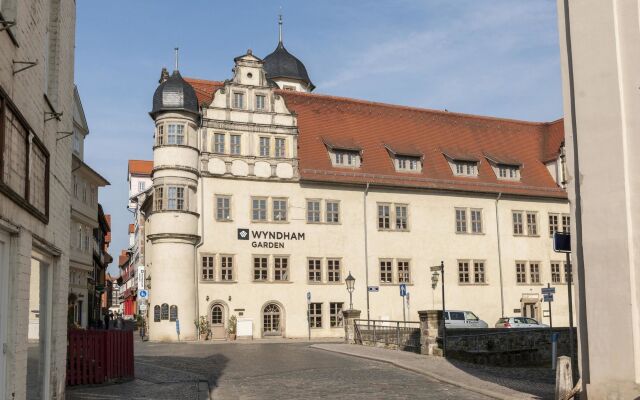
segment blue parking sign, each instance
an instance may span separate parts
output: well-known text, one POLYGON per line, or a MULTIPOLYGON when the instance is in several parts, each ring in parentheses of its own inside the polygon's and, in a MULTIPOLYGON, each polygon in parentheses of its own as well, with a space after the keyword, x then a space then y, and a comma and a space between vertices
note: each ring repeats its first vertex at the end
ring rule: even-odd
POLYGON ((400 284, 400 296, 405 297, 407 293, 406 284, 402 283, 404 284, 400 284))

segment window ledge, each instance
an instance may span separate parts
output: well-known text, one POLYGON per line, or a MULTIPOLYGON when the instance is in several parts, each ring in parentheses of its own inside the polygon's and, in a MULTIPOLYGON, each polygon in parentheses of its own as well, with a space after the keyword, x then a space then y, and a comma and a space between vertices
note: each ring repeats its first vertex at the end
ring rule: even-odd
POLYGON ((228 223, 233 222, 235 221, 232 219, 215 219, 216 222, 224 223, 228 223))
POLYGON ((239 282, 236 280, 200 280, 199 282, 203 284, 234 284, 239 282))
POLYGON ((466 283, 458 282, 458 285, 461 286, 490 286, 490 283, 484 282, 486 283, 466 283))

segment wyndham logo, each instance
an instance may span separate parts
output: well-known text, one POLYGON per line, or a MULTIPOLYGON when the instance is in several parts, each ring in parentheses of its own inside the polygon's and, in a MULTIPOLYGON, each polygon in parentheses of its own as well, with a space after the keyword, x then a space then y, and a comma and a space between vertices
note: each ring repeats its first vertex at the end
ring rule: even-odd
POLYGON ((238 228, 237 230, 237 234, 238 240, 249 240, 250 234, 249 229, 243 228, 238 228))

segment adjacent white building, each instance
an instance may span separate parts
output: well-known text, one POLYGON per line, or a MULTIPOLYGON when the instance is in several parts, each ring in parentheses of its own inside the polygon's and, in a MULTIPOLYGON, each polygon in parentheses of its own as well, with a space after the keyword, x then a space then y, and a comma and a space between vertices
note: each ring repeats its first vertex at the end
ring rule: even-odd
POLYGON ((144 260, 150 283, 149 331, 151 340, 178 341, 176 325, 179 319, 181 341, 197 339, 194 321, 201 315, 210 323, 213 339, 225 339, 230 315, 238 318, 238 336, 258 338, 269 336, 306 337, 310 324, 312 337, 343 336, 341 310, 350 305, 344 281, 349 272, 357 280, 352 306, 374 320, 417 320, 417 310, 441 308, 441 276, 434 288, 430 267, 444 261, 447 309, 473 312, 492 326, 500 316, 524 315, 550 323, 540 290, 549 283, 557 288, 553 311, 553 326, 568 325, 566 281, 563 256, 552 252, 551 233, 569 228, 569 207, 562 181, 562 149, 564 137, 562 120, 539 123, 421 109, 315 94, 305 66, 286 50, 281 40, 273 53, 262 59, 250 51, 234 60, 233 76, 224 82, 185 78, 176 70, 170 75, 164 70, 153 98, 152 118, 154 122, 153 190, 142 205, 146 234, 144 260), (406 283, 410 298, 404 310, 398 285, 406 283))
POLYGON ((65 0, 47 2, 28 0, 2 0, 0 6, 0 130, 0 398, 21 400, 26 398, 63 399, 65 390, 67 313, 69 280, 72 173, 74 90, 73 70, 75 23, 75 1, 65 0), (28 340, 29 326, 37 330, 28 340))

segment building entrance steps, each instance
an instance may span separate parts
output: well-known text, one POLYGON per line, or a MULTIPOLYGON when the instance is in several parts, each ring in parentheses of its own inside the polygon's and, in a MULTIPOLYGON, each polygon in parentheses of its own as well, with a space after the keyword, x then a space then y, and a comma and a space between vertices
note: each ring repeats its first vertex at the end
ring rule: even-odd
POLYGON ((554 399, 554 372, 549 368, 507 368, 477 365, 456 361, 450 361, 441 357, 427 356, 408 352, 351 344, 313 344, 312 348, 388 363, 401 368, 490 397, 498 399, 554 399))

